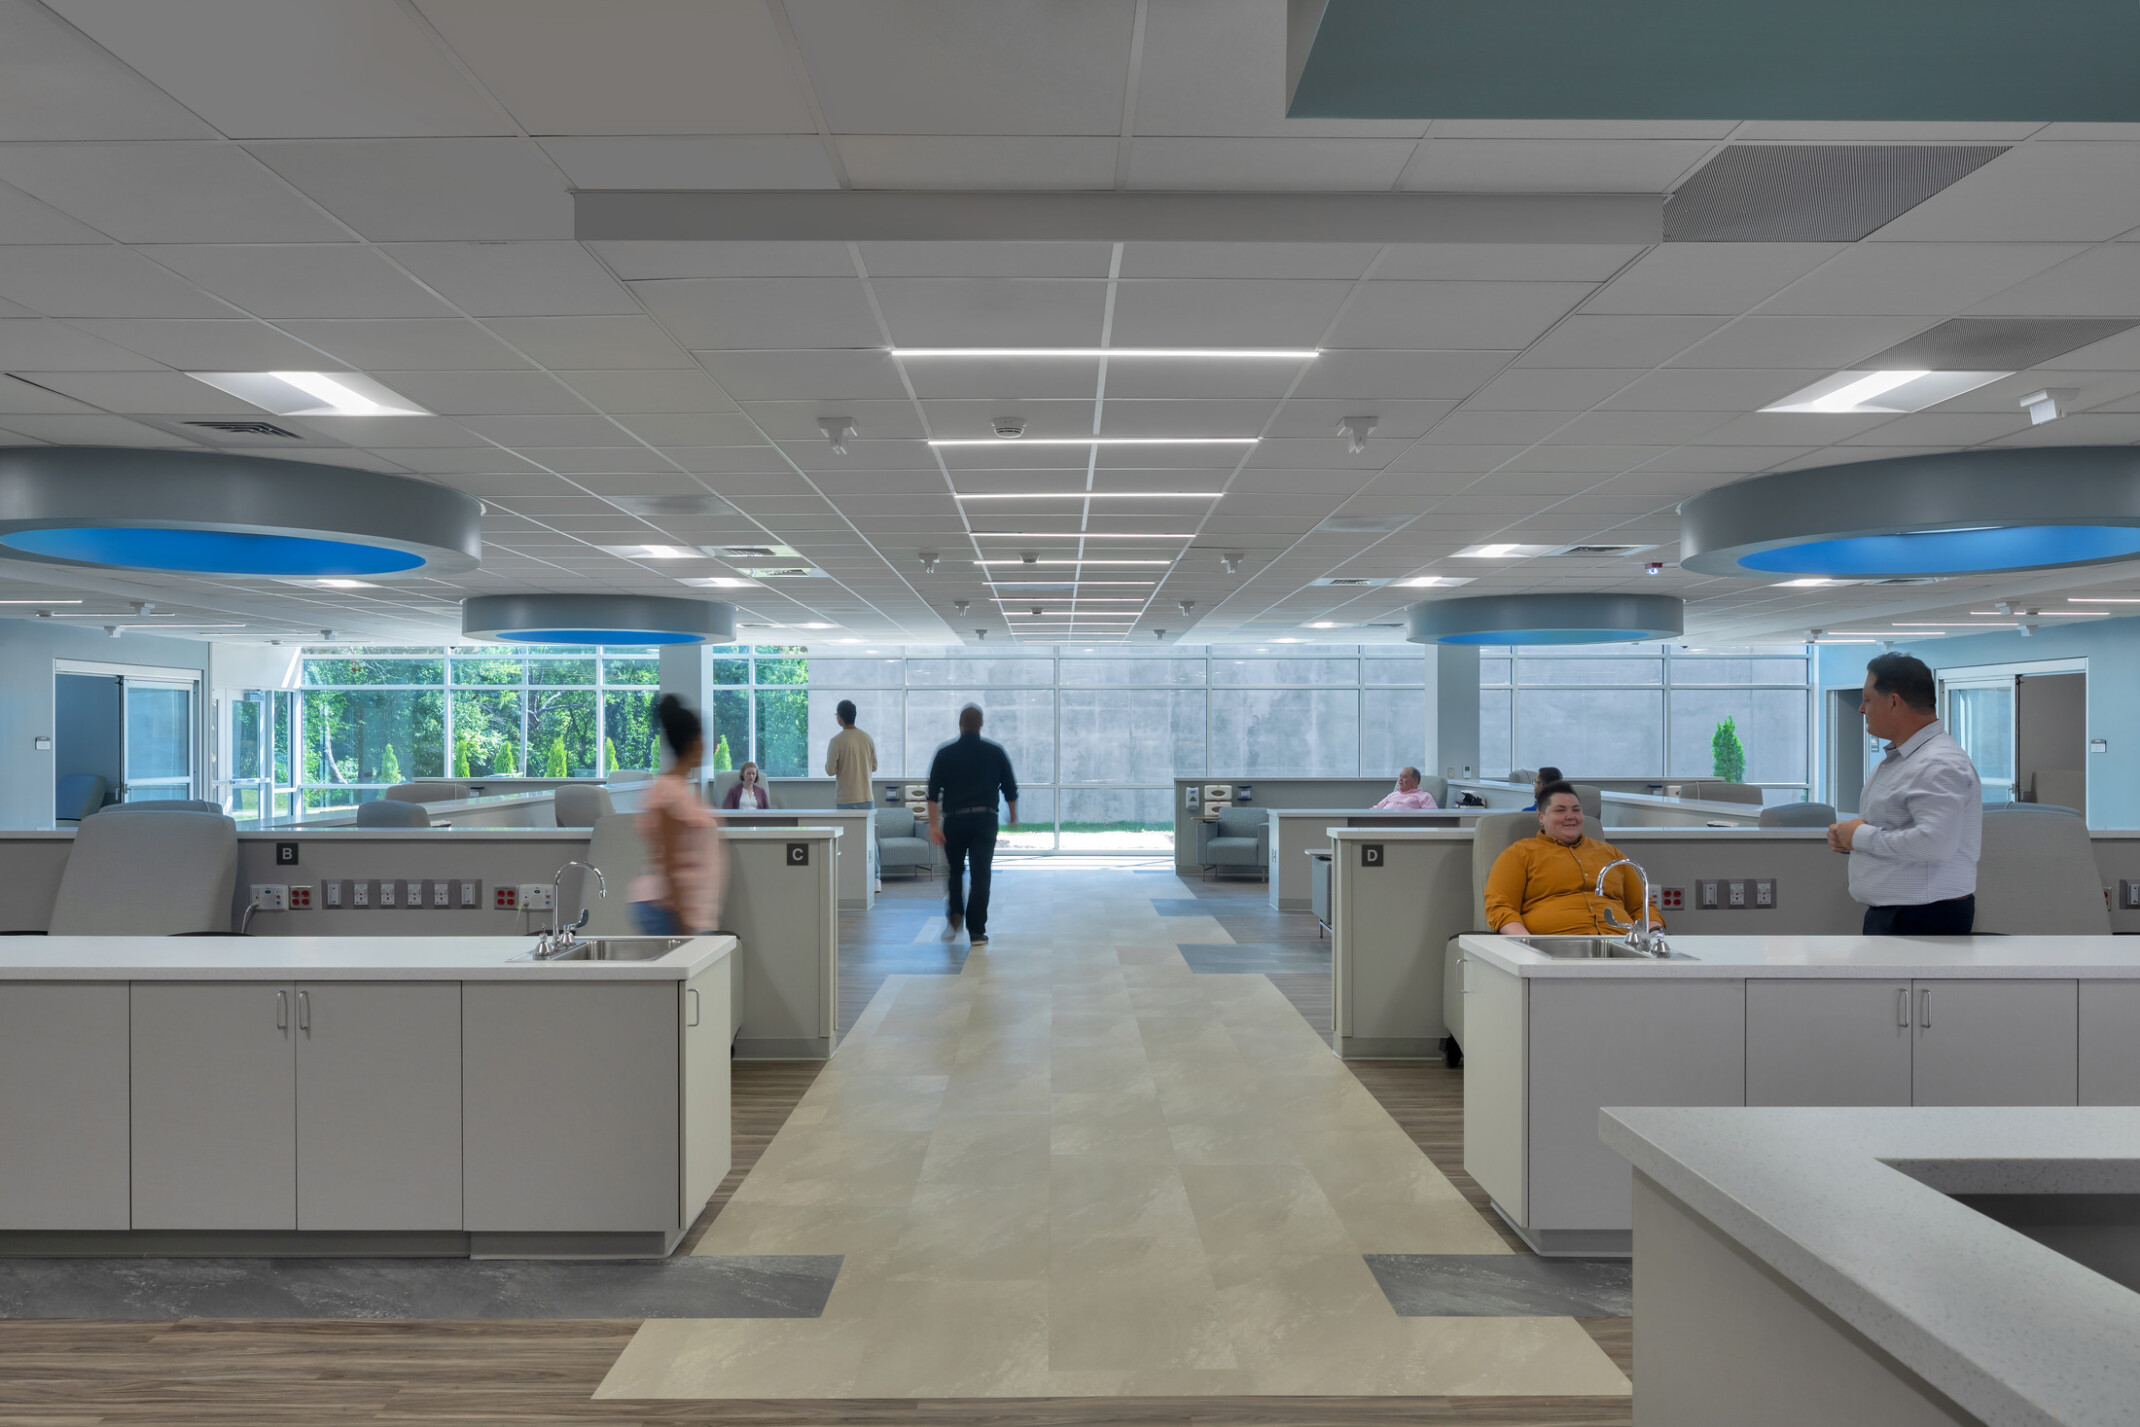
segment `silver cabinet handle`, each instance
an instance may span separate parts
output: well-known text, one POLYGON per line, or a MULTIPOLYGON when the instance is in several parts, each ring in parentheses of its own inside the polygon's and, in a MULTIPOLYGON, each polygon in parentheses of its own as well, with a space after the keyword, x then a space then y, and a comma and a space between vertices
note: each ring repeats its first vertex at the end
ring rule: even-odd
POLYGON ((1931 1028, 1930 1001, 1931 992, 1929 988, 1925 988, 1920 991, 1920 1027, 1926 1029, 1931 1028))
POLYGON ((1468 979, 1468 967, 1469 961, 1468 957, 1460 957, 1458 963, 1460 970, 1460 994, 1469 994, 1468 979))
POLYGON ((700 1022, 700 994, 696 988, 686 988, 687 995, 690 999, 690 1008, 689 1019, 685 1024, 689 1027, 697 1027, 700 1022))
POLYGON ((276 1029, 281 1030, 286 1030, 288 1025, 288 991, 277 991, 276 996, 277 1001, 276 1022, 276 1029))
POLYGON ((1910 1024, 1910 990, 1906 986, 1898 989, 1898 1027, 1907 1028, 1910 1024))
POLYGON ((311 1030, 309 1012, 309 991, 299 990, 297 994, 298 1018, 299 1028, 309 1034, 311 1030))

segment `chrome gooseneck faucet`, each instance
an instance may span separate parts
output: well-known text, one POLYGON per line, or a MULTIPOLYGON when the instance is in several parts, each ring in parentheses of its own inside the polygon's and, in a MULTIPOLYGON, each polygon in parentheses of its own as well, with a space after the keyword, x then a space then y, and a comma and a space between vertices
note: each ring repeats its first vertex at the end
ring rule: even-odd
POLYGON ((561 865, 552 878, 551 929, 539 935, 535 955, 536 960, 555 958, 577 946, 577 932, 586 925, 591 915, 591 908, 584 904, 577 920, 569 925, 561 925, 561 886, 564 873, 575 865, 593 874, 598 881, 598 895, 606 898, 606 877, 598 867, 582 861, 574 860, 561 865))
POLYGON ((1660 959, 1672 954, 1662 932, 1654 926, 1650 916, 1651 890, 1646 870, 1629 858, 1622 857, 1606 865, 1598 875, 1594 894, 1603 898, 1607 877, 1613 869, 1624 866, 1632 868, 1642 881, 1642 912, 1638 923, 1623 922, 1609 905, 1603 910, 1606 920, 1614 927, 1625 931, 1624 945, 1642 955, 1660 959))

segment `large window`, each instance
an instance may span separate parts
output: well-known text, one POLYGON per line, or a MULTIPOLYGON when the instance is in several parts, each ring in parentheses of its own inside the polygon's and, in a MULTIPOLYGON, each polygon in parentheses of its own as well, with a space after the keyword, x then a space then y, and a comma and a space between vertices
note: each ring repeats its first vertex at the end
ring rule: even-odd
POLYGON ((1770 801, 1798 799, 1808 786, 1811 743, 1810 664, 1805 647, 1727 650, 1637 646, 1489 647, 1481 650, 1480 767, 1486 777, 1504 776, 1513 769, 1555 765, 1573 776, 1653 779, 1714 777, 1737 771, 1739 781, 1766 785, 1770 801))

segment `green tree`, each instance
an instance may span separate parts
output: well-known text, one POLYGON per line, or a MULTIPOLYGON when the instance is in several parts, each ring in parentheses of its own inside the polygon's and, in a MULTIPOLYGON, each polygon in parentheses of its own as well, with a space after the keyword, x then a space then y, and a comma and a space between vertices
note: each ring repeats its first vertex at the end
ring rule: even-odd
POLYGON ((386 745, 381 765, 381 779, 388 784, 398 784, 404 781, 401 765, 392 743, 386 745))
POLYGON ((1746 754, 1737 732, 1734 719, 1727 717, 1718 724, 1712 738, 1713 776, 1734 783, 1743 782, 1746 766, 1746 754))
POLYGON ((517 743, 513 741, 506 741, 501 743, 494 773, 499 776, 519 776, 519 770, 517 743))
POLYGON ((547 755, 544 777, 561 778, 569 775, 568 757, 564 737, 560 734, 554 738, 547 755))
POLYGON ((619 768, 617 749, 613 738, 605 738, 605 753, 604 772, 613 772, 619 768))
POLYGON ((453 777, 457 779, 466 779, 472 776, 472 763, 474 744, 474 739, 466 733, 458 733, 456 739, 456 748, 452 772, 453 777))
POLYGON ((734 766, 732 755, 726 735, 720 737, 712 756, 712 767, 714 771, 732 771, 734 766))

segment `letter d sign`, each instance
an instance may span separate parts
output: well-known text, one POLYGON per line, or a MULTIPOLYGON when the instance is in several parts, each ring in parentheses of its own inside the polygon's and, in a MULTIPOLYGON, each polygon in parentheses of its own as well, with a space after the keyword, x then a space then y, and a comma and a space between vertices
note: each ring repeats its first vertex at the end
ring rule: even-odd
POLYGON ((1384 846, 1380 844, 1361 844, 1361 864, 1362 868, 1378 868, 1384 865, 1384 846))

